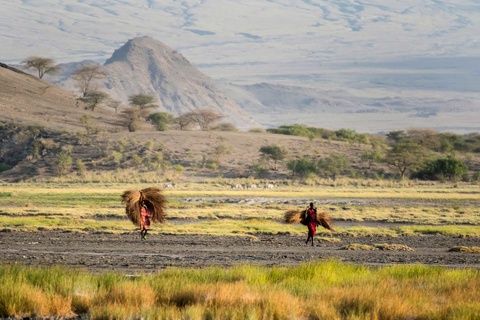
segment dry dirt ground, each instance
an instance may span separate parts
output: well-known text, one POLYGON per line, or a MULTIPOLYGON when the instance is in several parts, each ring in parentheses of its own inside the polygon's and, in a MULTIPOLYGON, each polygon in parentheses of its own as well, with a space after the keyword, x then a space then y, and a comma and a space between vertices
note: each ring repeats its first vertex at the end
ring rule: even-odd
POLYGON ((199 268, 209 266, 231 266, 241 264, 251 264, 269 266, 283 266, 334 258, 349 263, 373 265, 404 264, 422 264, 434 266, 463 267, 480 267, 480 254, 457 252, 449 252, 450 248, 457 246, 480 246, 480 238, 462 238, 437 235, 407 236, 394 238, 388 237, 351 237, 334 235, 340 242, 317 241, 315 246, 305 245, 305 236, 279 235, 259 235, 255 237, 222 237, 198 235, 150 235, 147 241, 141 241, 138 233, 116 234, 88 233, 73 233, 58 231, 42 231, 38 232, 0 232, 0 260, 4 263, 20 263, 30 265, 59 265, 85 269, 95 272, 109 271, 113 270, 128 274, 151 272, 170 267, 186 267, 199 268), (406 245, 415 251, 383 251, 341 250, 347 244, 382 244, 385 243, 406 245))

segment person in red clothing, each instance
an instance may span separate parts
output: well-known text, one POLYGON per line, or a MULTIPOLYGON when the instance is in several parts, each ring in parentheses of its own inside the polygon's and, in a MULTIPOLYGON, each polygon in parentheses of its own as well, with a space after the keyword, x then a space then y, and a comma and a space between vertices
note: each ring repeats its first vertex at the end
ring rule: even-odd
POLYGON ((317 210, 314 206, 314 202, 311 202, 309 206, 306 210, 307 221, 308 233, 308 237, 306 241, 307 245, 311 238, 311 245, 314 246, 314 237, 316 234, 316 228, 318 223, 317 218, 317 210))
POLYGON ((140 213, 141 215, 140 223, 141 233, 141 238, 142 240, 146 240, 146 236, 148 231, 150 227, 150 218, 153 216, 144 201, 143 203, 142 201, 140 213))

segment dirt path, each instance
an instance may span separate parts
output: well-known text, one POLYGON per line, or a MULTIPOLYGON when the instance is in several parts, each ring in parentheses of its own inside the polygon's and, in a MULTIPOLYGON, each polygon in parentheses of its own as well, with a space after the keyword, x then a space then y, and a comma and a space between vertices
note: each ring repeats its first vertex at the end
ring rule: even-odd
POLYGON ((460 267, 480 267, 480 254, 449 252, 450 248, 457 246, 480 246, 480 238, 460 238, 437 235, 419 236, 407 236, 395 238, 385 237, 337 237, 341 242, 317 242, 315 247, 305 245, 303 236, 279 235, 260 235, 255 238, 239 237, 220 237, 197 235, 152 235, 145 242, 141 242, 137 233, 116 235, 110 234, 86 234, 55 231, 43 231, 39 232, 0 232, 0 261, 7 263, 19 262, 30 265, 61 265, 86 268, 92 271, 100 271, 115 270, 131 274, 139 272, 148 272, 172 266, 181 267, 230 266, 238 264, 254 264, 272 266, 297 264, 301 262, 333 258, 352 263, 380 265, 387 264, 410 264, 417 263, 429 265, 460 267), (404 244, 415 251, 382 251, 342 250, 341 248, 349 244, 404 244))

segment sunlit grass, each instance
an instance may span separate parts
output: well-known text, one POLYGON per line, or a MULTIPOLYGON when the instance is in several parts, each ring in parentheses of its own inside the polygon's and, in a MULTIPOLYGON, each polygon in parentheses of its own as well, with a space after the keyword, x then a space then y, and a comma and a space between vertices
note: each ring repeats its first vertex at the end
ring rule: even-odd
MULTIPOLYGON (((168 221, 164 224, 153 224, 150 234, 191 234, 219 236, 240 236, 253 237, 264 234, 276 234, 305 235, 306 227, 299 224, 292 225, 268 219, 249 218, 251 219, 203 219, 183 221, 168 221)), ((106 233, 128 233, 138 230, 130 221, 123 217, 119 219, 102 219, 96 220, 87 218, 55 217, 30 216, 24 217, 0 216, 0 229, 16 231, 64 230, 76 232, 90 232, 94 231, 106 233)), ((320 237, 325 236, 331 241, 336 236, 344 235, 353 237, 368 236, 385 236, 394 237, 406 235, 438 234, 448 236, 473 237, 480 237, 480 226, 446 226, 409 226, 385 228, 380 228, 360 226, 354 226, 347 228, 337 227, 334 232, 318 227, 318 233, 320 237)))
MULTIPOLYGON (((337 234, 346 234, 354 236, 370 235, 439 234, 459 236, 479 236, 480 216, 479 211, 480 201, 478 187, 469 185, 416 185, 374 186, 344 185, 340 187, 281 186, 273 190, 256 189, 250 190, 232 190, 227 183, 180 183, 176 189, 164 190, 168 201, 166 225, 155 226, 155 231, 176 234, 187 233, 221 235, 233 235, 276 234, 280 233, 295 234, 305 233, 300 225, 284 225, 281 221, 286 210, 299 209, 283 201, 272 201, 276 199, 297 200, 302 198, 305 202, 324 197, 366 199, 377 199, 385 196, 393 199, 424 199, 426 194, 434 205, 422 206, 413 206, 406 200, 403 206, 401 201, 391 205, 386 200, 377 205, 364 205, 354 202, 318 205, 318 209, 330 215, 334 222, 341 221, 406 223, 411 225, 399 227, 377 228, 366 227, 336 228, 337 234), (466 197, 469 205, 462 205, 466 197), (215 201, 221 199, 229 201, 215 201)), ((56 183, 18 183, 0 185, 0 227, 17 230, 57 229, 79 231, 127 232, 136 228, 126 219, 120 195, 126 190, 145 188, 151 184, 113 184, 90 183, 86 184, 56 183)))
POLYGON ((2 285, 0 292, 0 317, 47 317, 64 318, 76 315, 87 315, 93 319, 269 319, 477 319, 480 312, 480 271, 476 269, 452 269, 414 265, 400 265, 384 267, 370 267, 346 264, 333 261, 306 263, 291 267, 268 267, 241 265, 229 268, 213 267, 202 269, 168 269, 152 274, 141 274, 134 277, 128 277, 118 273, 91 274, 85 271, 66 268, 26 267, 19 265, 0 265, 0 281, 2 285))

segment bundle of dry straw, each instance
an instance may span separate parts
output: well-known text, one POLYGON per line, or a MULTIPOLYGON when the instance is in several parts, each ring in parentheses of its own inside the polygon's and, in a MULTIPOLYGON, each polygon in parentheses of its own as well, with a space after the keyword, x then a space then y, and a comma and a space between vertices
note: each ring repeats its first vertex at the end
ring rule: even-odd
POLYGON ((291 209, 284 213, 284 219, 285 223, 292 224, 298 223, 301 222, 301 217, 302 213, 306 210, 301 211, 297 209, 291 209))
MULTIPOLYGON (((290 224, 299 223, 299 222, 305 225, 306 223, 303 217, 305 216, 306 210, 291 209, 287 211, 286 211, 284 215, 284 222, 290 224)), ((329 215, 323 212, 318 212, 317 210, 317 225, 320 225, 325 228, 329 230, 334 231, 334 229, 331 223, 329 215)))
POLYGON ((140 190, 129 190, 125 191, 122 195, 122 199, 126 206, 126 214, 129 219, 136 225, 140 225, 140 212, 141 204, 144 203, 147 207, 152 215, 152 221, 161 223, 165 221, 165 213, 166 201, 165 197, 161 193, 161 189, 154 187, 151 187, 140 190))

